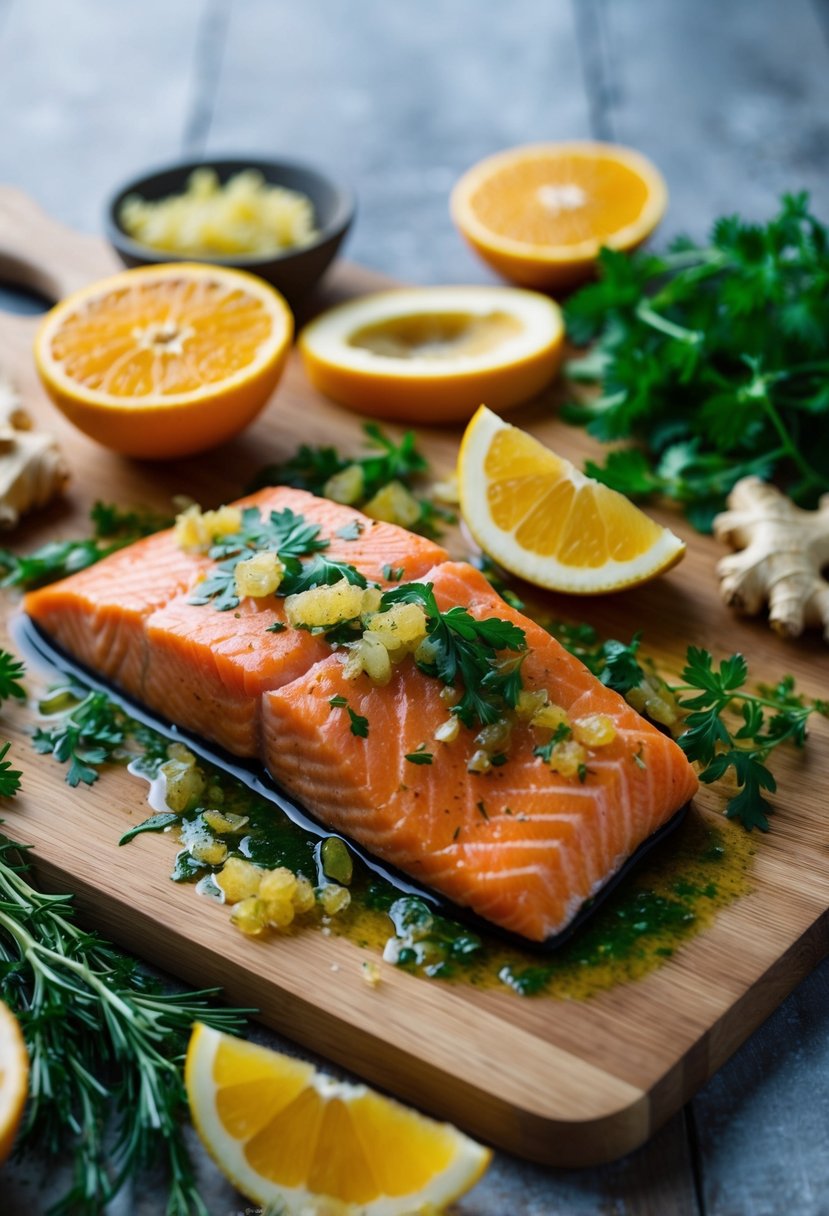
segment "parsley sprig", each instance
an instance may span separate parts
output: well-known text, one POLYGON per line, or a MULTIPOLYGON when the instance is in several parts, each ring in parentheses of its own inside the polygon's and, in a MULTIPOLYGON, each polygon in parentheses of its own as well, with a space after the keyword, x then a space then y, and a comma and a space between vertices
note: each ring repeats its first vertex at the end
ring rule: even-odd
POLYGON ((338 572, 335 578, 326 566, 316 568, 319 578, 316 582, 309 580, 308 570, 303 577, 302 557, 318 554, 329 546, 329 542, 319 536, 321 526, 309 522, 288 508, 262 516, 256 506, 244 508, 239 531, 215 538, 208 555, 218 563, 212 573, 196 587, 190 597, 190 602, 197 605, 212 604, 217 610, 226 611, 237 607, 240 601, 236 591, 235 573, 237 564, 258 552, 270 551, 276 553, 286 572, 279 594, 286 594, 327 581, 336 581, 344 575, 338 572))
POLYGON ((68 763, 65 780, 73 789, 82 782, 91 785, 99 778, 98 766, 116 759, 124 745, 132 724, 126 713, 103 692, 92 691, 85 694, 76 689, 70 697, 70 707, 63 711, 53 726, 36 728, 32 740, 35 751, 41 754, 52 754, 59 763, 68 763), (73 703, 76 694, 81 700, 73 703))
POLYGON ((715 665, 710 652, 694 646, 688 648, 685 668, 682 673, 683 683, 672 690, 680 696, 680 706, 687 711, 686 728, 678 741, 688 757, 701 765, 700 780, 706 783, 718 781, 731 772, 739 791, 727 802, 726 815, 739 821, 748 829, 769 830, 768 814, 773 810, 764 793, 776 791, 776 781, 766 762, 774 749, 787 741, 802 749, 806 741, 808 720, 815 713, 829 718, 829 701, 807 699, 796 691, 793 678, 787 676, 774 687, 764 687, 757 693, 747 692, 748 666, 743 656, 737 653, 715 665), (736 713, 742 722, 738 729, 733 730, 724 715, 736 713))
POLYGON ((70 895, 43 895, 26 880, 25 849, 0 834, 0 996, 19 1017, 31 1061, 30 1094, 18 1145, 54 1154, 70 1150, 74 1166, 71 1188, 51 1211, 57 1216, 94 1216, 130 1181, 160 1161, 169 1173, 168 1216, 208 1216, 199 1193, 181 1126, 188 1107, 183 1076, 184 1054, 194 1019, 226 1032, 238 1030, 243 1011, 214 1007, 210 1002, 218 990, 163 994, 156 982, 136 962, 99 937, 77 927, 70 895))
POLYGON ((98 501, 89 512, 94 531, 90 537, 63 541, 51 541, 28 554, 18 555, 7 549, 0 549, 0 586, 29 589, 43 585, 88 567, 117 550, 170 525, 172 520, 156 512, 145 510, 126 510, 98 501))
MULTIPOLYGON (((364 428, 370 450, 367 454, 355 457, 345 456, 332 446, 314 446, 303 444, 290 459, 280 464, 271 464, 260 470, 249 487, 249 492, 271 485, 287 485, 326 497, 326 486, 332 477, 352 467, 359 471, 361 493, 351 505, 361 507, 390 482, 399 481, 411 490, 416 486, 418 478, 429 471, 428 461, 418 448, 414 432, 406 431, 397 444, 374 423, 366 423, 364 428)), ((440 535, 443 523, 455 522, 453 514, 423 497, 418 497, 421 515, 410 529, 434 538, 440 535)))
POLYGON ((689 645, 680 683, 672 684, 659 677, 653 664, 641 657, 639 634, 629 644, 614 639, 600 640, 591 625, 550 624, 550 631, 604 683, 624 696, 634 689, 646 692, 644 713, 656 697, 663 703, 666 697, 677 706, 678 718, 674 728, 678 743, 688 757, 700 766, 700 780, 708 785, 728 777, 738 789, 726 802, 725 815, 740 822, 747 830, 769 831, 768 815, 774 810, 766 795, 776 790, 776 781, 767 763, 776 748, 787 742, 801 749, 806 743, 808 720, 815 715, 829 717, 829 700, 809 699, 797 691, 793 677, 787 674, 774 686, 760 685, 755 693, 749 689, 749 668, 742 654, 734 654, 716 663, 709 650, 689 645))
POLYGON ((385 591, 381 601, 381 612, 397 603, 418 603, 427 616, 428 658, 417 659, 417 666, 428 675, 440 679, 446 686, 453 686, 459 681, 462 685, 461 698, 450 710, 468 727, 482 726, 498 721, 507 709, 515 707, 522 687, 521 665, 526 653, 526 640, 524 631, 511 622, 497 618, 476 619, 464 607, 456 606, 444 612, 439 609, 431 584, 413 582, 385 591), (502 651, 514 652, 511 656, 504 657, 502 651))
POLYGON ((810 213, 807 194, 784 195, 779 213, 763 227, 731 215, 714 224, 709 245, 701 248, 682 238, 663 256, 601 251, 600 280, 576 293, 565 308, 569 337, 578 345, 597 340, 586 356, 568 365, 570 379, 601 384, 599 397, 569 407, 565 414, 604 442, 633 437, 641 446, 614 450, 601 465, 589 462, 587 472, 633 498, 662 493, 684 504, 692 523, 705 532, 737 479, 749 474, 781 480, 796 503, 810 507, 829 486, 829 240, 826 227, 810 213))

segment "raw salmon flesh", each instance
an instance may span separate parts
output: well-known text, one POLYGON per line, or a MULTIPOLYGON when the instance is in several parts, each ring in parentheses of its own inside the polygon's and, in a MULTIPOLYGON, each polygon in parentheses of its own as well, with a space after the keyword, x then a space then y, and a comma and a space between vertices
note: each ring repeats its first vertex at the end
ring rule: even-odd
POLYGON ((323 637, 301 629, 268 630, 274 622, 286 623, 283 598, 244 598, 233 612, 190 602, 194 588, 214 566, 210 558, 181 551, 171 530, 147 538, 78 573, 26 596, 24 610, 62 649, 161 716, 243 757, 259 757, 277 782, 325 826, 350 837, 374 855, 497 925, 540 943, 561 931, 628 858, 694 794, 698 782, 682 750, 597 679, 542 628, 505 604, 479 572, 464 562, 451 562, 440 545, 301 491, 277 486, 235 504, 258 507, 262 513, 288 508, 319 526, 330 557, 352 564, 369 580, 388 588, 388 573, 431 584, 441 611, 460 604, 476 618, 509 620, 525 631, 528 650, 522 669, 523 688, 543 691, 573 719, 602 713, 613 721, 615 738, 590 753, 586 774, 564 778, 533 753, 539 735, 521 722, 513 731, 507 762, 482 773, 468 772, 476 732, 463 726, 451 744, 433 740, 448 712, 439 681, 421 672, 409 657, 394 667, 391 684, 376 687, 365 674, 346 680, 342 657, 323 637), (341 697, 369 723, 365 739, 352 734, 348 714, 332 711, 331 699, 341 697), (428 749, 432 764, 415 764, 406 757, 428 749))

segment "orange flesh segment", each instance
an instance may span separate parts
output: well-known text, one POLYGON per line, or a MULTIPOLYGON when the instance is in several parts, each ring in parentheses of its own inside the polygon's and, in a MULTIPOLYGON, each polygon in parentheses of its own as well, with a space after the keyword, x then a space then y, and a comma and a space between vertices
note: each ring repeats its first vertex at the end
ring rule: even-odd
POLYGON ((604 159, 571 153, 550 157, 534 156, 497 169, 472 193, 469 205, 478 220, 496 235, 535 246, 566 246, 594 240, 598 243, 636 220, 643 210, 649 195, 647 183, 631 168, 611 158, 604 159))
POLYGON ((164 277, 155 281, 136 278, 133 282, 82 302, 74 313, 67 317, 51 342, 50 353, 68 377, 87 389, 124 398, 125 404, 144 397, 167 396, 195 392, 222 381, 252 364, 259 350, 273 335, 273 318, 261 299, 237 287, 230 289, 219 280, 164 277))

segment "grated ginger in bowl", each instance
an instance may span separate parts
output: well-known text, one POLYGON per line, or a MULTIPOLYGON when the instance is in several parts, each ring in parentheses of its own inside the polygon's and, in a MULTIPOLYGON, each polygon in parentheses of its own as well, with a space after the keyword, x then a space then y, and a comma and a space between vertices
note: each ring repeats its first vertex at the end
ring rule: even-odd
POLYGON ((269 255, 309 245, 318 235, 311 200, 302 193, 267 183, 259 171, 251 169, 237 173, 222 186, 215 170, 205 167, 192 171, 185 192, 156 201, 148 201, 137 195, 130 195, 124 200, 119 217, 125 232, 136 240, 161 251, 182 255, 269 255))

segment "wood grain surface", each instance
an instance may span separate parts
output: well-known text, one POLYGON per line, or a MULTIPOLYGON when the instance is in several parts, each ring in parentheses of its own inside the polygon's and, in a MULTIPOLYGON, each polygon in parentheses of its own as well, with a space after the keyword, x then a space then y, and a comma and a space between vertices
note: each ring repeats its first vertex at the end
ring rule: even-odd
MULTIPOLYGON (((109 935, 189 982, 222 984, 231 1000, 257 1005, 264 1021, 398 1094, 528 1158, 571 1166, 615 1158, 641 1143, 669 1118, 827 951, 826 914, 829 902, 825 808, 829 799, 829 731, 820 723, 807 752, 780 757, 774 830, 757 845, 751 894, 720 913, 715 923, 654 974, 583 1002, 518 999, 509 993, 432 984, 386 967, 380 988, 371 991, 359 976, 363 952, 347 941, 311 933, 266 944, 245 940, 229 925, 226 911, 167 881, 174 843, 163 836, 141 836, 126 850, 116 848, 123 829, 146 813, 143 786, 120 770, 111 770, 92 789, 68 790, 54 761, 28 752, 25 722, 9 717, 8 725, 26 773, 25 793, 4 811, 10 833, 34 844, 38 875, 46 885, 76 891, 83 911, 109 935)), ((240 439, 208 457, 158 466, 120 459, 84 439, 59 419, 35 382, 30 353, 33 320, 1 316, 0 365, 12 371, 40 422, 59 431, 75 473, 68 501, 28 524, 19 545, 84 531, 88 508, 96 497, 165 507, 174 493, 187 493, 209 506, 233 498, 261 462, 287 456, 301 440, 359 447, 359 419, 314 394, 295 359, 263 417, 240 439)), ((644 588, 584 605, 551 598, 551 611, 582 615, 615 637, 643 628, 649 650, 675 671, 689 641, 723 654, 741 648, 759 680, 791 670, 807 692, 818 693, 829 682, 829 658, 817 640, 783 644, 760 622, 742 623, 721 608, 713 573, 718 547, 670 517, 689 542, 689 556, 675 572, 644 588)), ((0 194, 0 276, 6 267, 56 296, 112 268, 111 254, 95 238, 80 238, 50 221, 24 196, 4 189, 0 194)), ((592 448, 589 439, 554 420, 555 390, 515 415, 514 419, 578 461, 592 448)), ((457 431, 423 431, 423 443, 438 471, 449 471, 456 451, 457 431)), ((342 264, 329 286, 330 298, 367 290, 377 277, 342 264)), ((704 814, 719 815, 718 793, 705 789, 698 801, 704 814)))

